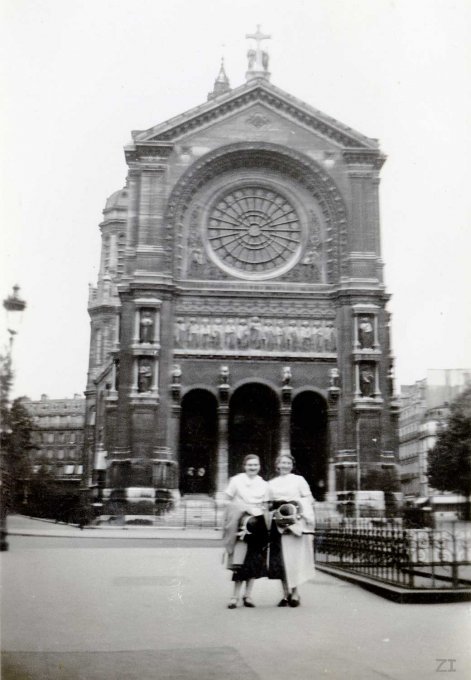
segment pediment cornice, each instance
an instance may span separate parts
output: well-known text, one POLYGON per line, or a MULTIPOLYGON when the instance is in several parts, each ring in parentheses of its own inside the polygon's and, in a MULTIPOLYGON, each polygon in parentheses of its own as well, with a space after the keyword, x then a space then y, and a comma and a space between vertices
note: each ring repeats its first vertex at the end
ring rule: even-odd
POLYGON ((323 113, 264 80, 259 80, 244 85, 156 126, 144 131, 132 131, 133 143, 128 148, 143 146, 170 144, 190 133, 214 123, 245 109, 256 103, 260 103, 272 110, 327 138, 342 148, 364 149, 379 153, 377 140, 369 138, 323 113))

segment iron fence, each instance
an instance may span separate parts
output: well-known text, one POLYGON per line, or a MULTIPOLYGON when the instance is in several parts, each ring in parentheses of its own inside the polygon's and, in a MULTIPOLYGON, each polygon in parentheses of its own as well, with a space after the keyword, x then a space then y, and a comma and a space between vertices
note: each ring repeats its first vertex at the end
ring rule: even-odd
POLYGON ((168 501, 156 504, 153 514, 126 514, 120 511, 110 515, 100 515, 95 523, 101 526, 151 526, 165 528, 201 528, 220 528, 223 518, 224 508, 215 503, 211 503, 207 501, 189 501, 183 500, 178 504, 168 501))
POLYGON ((316 561, 321 564, 380 581, 407 588, 471 588, 471 533, 467 526, 453 525, 446 529, 407 529, 391 524, 383 527, 361 526, 322 526, 317 528, 314 545, 316 561))

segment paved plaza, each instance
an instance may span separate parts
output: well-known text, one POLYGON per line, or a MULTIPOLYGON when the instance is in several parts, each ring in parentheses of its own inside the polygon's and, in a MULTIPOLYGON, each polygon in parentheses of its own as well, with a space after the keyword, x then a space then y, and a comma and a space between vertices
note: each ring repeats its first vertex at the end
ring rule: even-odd
POLYGON ((295 609, 275 607, 280 597, 279 584, 265 579, 258 582, 254 591, 255 609, 226 609, 230 591, 230 574, 222 568, 222 548, 214 533, 200 532, 201 541, 197 543, 189 533, 164 537, 136 529, 111 535, 100 533, 25 520, 18 531, 30 536, 10 535, 10 551, 2 554, 2 639, 4 680, 95 680, 116 679, 137 680, 309 680, 314 678, 417 680, 437 677, 437 672, 453 672, 453 680, 470 678, 471 656, 469 649, 471 609, 469 603, 430 605, 400 605, 383 599, 355 586, 318 572, 302 589, 302 607, 295 609))

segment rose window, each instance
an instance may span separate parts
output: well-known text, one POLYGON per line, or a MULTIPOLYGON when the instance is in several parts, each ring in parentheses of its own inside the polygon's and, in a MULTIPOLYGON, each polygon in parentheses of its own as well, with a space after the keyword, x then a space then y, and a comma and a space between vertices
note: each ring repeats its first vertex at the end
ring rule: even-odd
POLYGON ((299 252, 301 244, 301 226, 299 218, 291 203, 282 195, 272 190, 249 186, 228 192, 215 205, 210 212, 207 230, 207 240, 213 253, 223 264, 236 271, 251 274, 275 272, 279 269, 286 269, 299 252))

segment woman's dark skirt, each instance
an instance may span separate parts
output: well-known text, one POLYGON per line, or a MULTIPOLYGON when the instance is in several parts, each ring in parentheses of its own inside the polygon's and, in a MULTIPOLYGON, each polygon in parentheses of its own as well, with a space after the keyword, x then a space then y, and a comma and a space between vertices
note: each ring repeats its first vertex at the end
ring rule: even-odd
POLYGON ((286 580, 286 576, 281 541, 281 535, 274 521, 272 521, 270 533, 270 545, 268 565, 268 579, 286 580))
POLYGON ((251 529, 251 533, 245 536, 244 541, 247 545, 247 552, 243 564, 233 568, 233 572, 232 581, 244 581, 261 578, 267 576, 267 559, 268 531, 266 525, 264 516, 262 515, 255 518, 251 529))

